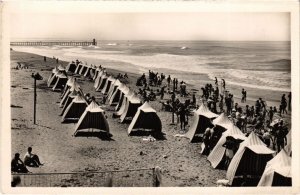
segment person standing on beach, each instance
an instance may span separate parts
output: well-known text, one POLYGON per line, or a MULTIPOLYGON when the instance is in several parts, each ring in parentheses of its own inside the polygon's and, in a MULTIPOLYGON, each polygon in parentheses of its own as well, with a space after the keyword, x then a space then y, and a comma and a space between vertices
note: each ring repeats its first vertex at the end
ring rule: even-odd
POLYGON ((224 79, 222 79, 222 91, 224 92, 226 88, 226 84, 224 79))
POLYGON ((272 108, 271 106, 269 111, 268 111, 270 124, 273 120, 274 113, 272 108))
POLYGON ((220 99, 219 106, 221 114, 223 111, 224 113, 224 109, 223 106, 224 108, 223 95, 220 95, 220 99))
POLYGON ((242 92, 242 96, 241 100, 242 104, 244 102, 246 102, 246 92, 243 87, 241 94, 242 92))
POLYGON ((57 57, 56 61, 57 65, 59 63, 59 59, 57 57))
POLYGON ((176 77, 175 84, 175 90, 177 90, 178 86, 178 79, 176 77))
POLYGON ((171 79, 170 74, 167 78, 168 87, 170 87, 170 85, 171 79))
POLYGON ((185 130, 186 122, 186 109, 184 105, 182 103, 179 108, 179 112, 180 124, 181 130, 185 130))
POLYGON ((164 87, 161 87, 160 95, 161 101, 164 97, 165 89, 166 86, 163 86, 164 87))
POLYGON ((46 62, 46 56, 44 56, 44 62, 46 62))
POLYGON ((218 86, 218 80, 216 76, 215 79, 215 85, 218 86))

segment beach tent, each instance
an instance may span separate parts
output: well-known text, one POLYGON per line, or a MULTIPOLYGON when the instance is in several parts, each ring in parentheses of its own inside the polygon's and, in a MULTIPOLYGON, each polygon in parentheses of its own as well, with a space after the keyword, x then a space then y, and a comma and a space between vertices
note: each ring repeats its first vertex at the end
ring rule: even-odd
POLYGON ((87 64, 83 64, 79 72, 80 75, 84 75, 84 74, 89 67, 87 64))
POLYGON ((218 166, 221 162, 225 154, 226 148, 222 146, 225 144, 227 138, 230 136, 237 140, 244 140, 246 139, 245 135, 241 132, 241 130, 232 123, 230 127, 223 133, 221 138, 219 140, 216 145, 210 153, 207 159, 211 164, 213 168, 217 168, 218 166))
POLYGON ((97 89, 100 84, 101 78, 104 73, 104 71, 100 71, 98 74, 96 80, 95 78, 94 88, 97 89))
POLYGON ((67 76, 60 72, 56 74, 57 80, 56 78, 56 83, 54 85, 52 89, 54 91, 59 90, 63 90, 66 84, 68 79, 67 76))
POLYGON ((63 90, 63 92, 61 96, 62 99, 66 93, 71 86, 76 80, 76 78, 72 76, 69 76, 65 86, 63 90))
POLYGON ((159 133, 161 133, 162 127, 161 121, 156 112, 149 104, 150 103, 146 102, 141 106, 139 107, 130 124, 128 128, 128 135, 130 135, 131 134, 133 130, 150 130, 156 134, 159 133))
POLYGON ((101 71, 101 70, 100 66, 98 66, 95 71, 93 78, 94 81, 98 76, 98 75, 101 71))
POLYGON ((229 120, 226 114, 223 113, 220 115, 215 119, 212 122, 215 126, 213 130, 214 132, 214 133, 211 140, 210 139, 211 145, 210 143, 211 148, 215 148, 214 147, 217 143, 222 135, 222 133, 226 131, 226 130, 232 126, 233 122, 229 120))
POLYGON ((66 71, 66 70, 60 63, 57 68, 58 68, 59 71, 66 71))
POLYGON ((106 74, 103 74, 101 77, 101 79, 97 88, 96 87, 96 91, 101 91, 104 87, 107 81, 108 77, 106 74))
POLYGON ((115 108, 115 111, 121 110, 120 109, 123 103, 123 99, 124 100, 126 95, 130 92, 130 89, 124 84, 122 84, 119 88, 118 90, 120 91, 120 96, 117 104, 115 108))
POLYGON ((107 93, 107 101, 111 101, 110 100, 113 94, 117 89, 120 85, 122 83, 118 80, 120 79, 115 79, 112 83, 107 93))
POLYGON ((75 72, 75 71, 77 67, 78 66, 74 63, 76 62, 72 62, 68 64, 66 68, 66 72, 76 73, 75 72))
MULTIPOLYGON (((226 177, 229 181, 229 185, 237 186, 234 181, 238 176, 249 175, 256 179, 261 177, 263 173, 265 167, 268 161, 272 159, 275 152, 267 147, 253 131, 246 139, 245 141, 241 143, 238 150, 232 159, 229 165, 227 172, 226 177)), ((257 185, 259 181, 257 179, 257 182, 253 182, 253 186, 257 185)))
POLYGON ((292 155, 291 142, 291 131, 293 130, 290 130, 286 136, 287 140, 287 143, 284 149, 285 149, 288 155, 291 156, 292 155))
POLYGON ((84 65, 81 63, 80 62, 77 66, 77 67, 74 73, 77 74, 79 74, 81 70, 84 65))
POLYGON ((82 92, 79 84, 75 81, 68 87, 68 88, 64 94, 60 102, 60 107, 64 107, 63 106, 67 100, 69 95, 73 92, 73 94, 77 95, 79 92, 82 96, 83 94, 83 92, 82 92))
POLYGON ((64 104, 63 103, 63 108, 61 113, 60 116, 62 116, 69 105, 77 95, 81 93, 81 91, 73 90, 74 91, 70 91, 72 92, 68 94, 64 104))
POLYGON ((78 133, 78 132, 86 130, 91 130, 94 132, 99 131, 103 131, 107 133, 109 133, 109 126, 107 120, 105 116, 105 112, 98 106, 96 102, 92 101, 81 116, 75 128, 75 134, 74 132, 75 137, 78 133))
POLYGON ((124 120, 132 120, 132 119, 135 115, 138 109, 142 104, 141 100, 134 94, 130 96, 129 96, 126 101, 125 104, 125 108, 123 113, 121 114, 120 119, 120 120, 122 123, 126 121, 124 120))
POLYGON ((57 67, 54 67, 52 70, 52 71, 49 77, 47 82, 47 86, 50 87, 50 84, 53 79, 54 75, 58 73, 59 71, 57 67))
POLYGON ((282 149, 273 159, 268 162, 266 166, 263 174, 258 184, 258 186, 291 186, 292 182, 291 165, 291 158, 288 153, 285 149, 282 149))
POLYGON ((62 121, 60 122, 67 122, 71 121, 74 122, 78 121, 80 117, 83 113, 88 105, 87 101, 84 98, 81 94, 78 94, 72 101, 69 105, 64 112, 64 113, 62 117, 62 121))
POLYGON ((115 80, 112 76, 109 76, 107 79, 107 83, 106 81, 105 85, 101 91, 102 94, 106 95, 108 92, 112 84, 115 80))
POLYGON ((126 103, 129 97, 133 96, 134 92, 133 94, 133 91, 128 91, 128 93, 123 96, 122 100, 119 104, 121 105, 118 111, 114 113, 113 114, 114 117, 120 117, 123 113, 124 112, 126 107, 126 103))
POLYGON ((83 76, 86 77, 90 76, 90 70, 94 69, 93 68, 93 66, 91 65, 86 67, 88 68, 83 72, 83 76))
POLYGON ((93 78, 95 74, 95 70, 96 70, 95 66, 93 66, 88 70, 90 71, 86 72, 84 76, 86 77, 93 78))
POLYGON ((120 88, 124 86, 123 85, 125 84, 121 83, 118 79, 115 83, 113 88, 111 92, 109 92, 108 97, 108 104, 111 105, 117 105, 121 97, 122 92, 121 92, 120 88))
POLYGON ((194 111, 194 120, 189 130, 184 136, 190 139, 190 142, 197 142, 201 139, 198 138, 201 136, 198 136, 202 134, 205 132, 206 128, 211 127, 213 126, 211 122, 211 120, 217 117, 218 117, 218 115, 212 112, 203 104, 201 104, 198 110, 194 111))

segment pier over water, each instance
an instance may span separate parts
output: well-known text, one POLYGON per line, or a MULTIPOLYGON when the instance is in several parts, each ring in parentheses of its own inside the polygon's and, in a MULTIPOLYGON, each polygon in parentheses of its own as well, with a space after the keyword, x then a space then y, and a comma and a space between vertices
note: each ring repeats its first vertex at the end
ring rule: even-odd
POLYGON ((96 46, 97 44, 96 40, 94 38, 93 41, 16 41, 10 42, 10 45, 13 46, 52 46, 56 45, 63 46, 87 46, 92 45, 96 46))

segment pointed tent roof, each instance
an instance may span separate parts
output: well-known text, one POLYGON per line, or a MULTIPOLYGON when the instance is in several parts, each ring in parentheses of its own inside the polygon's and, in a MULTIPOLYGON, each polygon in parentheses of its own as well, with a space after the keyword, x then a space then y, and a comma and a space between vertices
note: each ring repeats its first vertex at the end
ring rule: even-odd
POLYGON ((79 130, 84 129, 96 129, 103 130, 107 132, 109 132, 109 126, 106 119, 104 115, 104 112, 96 102, 92 101, 88 107, 86 108, 84 112, 81 116, 75 128, 75 134, 74 132, 75 136, 79 130))
POLYGON ((60 71, 64 71, 65 69, 60 63, 59 66, 56 68, 60 71))
POLYGON ((73 99, 73 102, 79 103, 86 102, 86 101, 83 96, 79 93, 80 94, 76 94, 78 95, 73 99))
POLYGON ((161 131, 161 123, 160 119, 157 114, 155 110, 152 108, 148 102, 145 102, 144 104, 139 107, 132 120, 128 128, 128 134, 129 136, 132 130, 132 129, 137 128, 153 129, 157 131, 161 131), (149 115, 141 115, 141 112, 147 113, 149 115), (147 120, 144 119, 146 118, 147 120), (151 113, 153 114, 150 114, 151 113))
POLYGON ((204 117, 211 118, 215 118, 219 116, 219 115, 216 114, 210 111, 207 107, 208 106, 206 106, 202 103, 198 109, 198 110, 195 111, 196 114, 206 116, 204 117))
POLYGON ((72 84, 73 83, 74 83, 76 79, 74 78, 76 77, 70 76, 69 76, 68 80, 66 84, 66 85, 71 86, 72 84))
POLYGON ((244 134, 242 133, 240 129, 233 124, 232 123, 231 127, 224 132, 214 148, 213 149, 207 158, 208 162, 209 160, 213 168, 215 168, 218 166, 222 159, 225 153, 226 149, 223 145, 226 141, 226 137, 231 136, 236 139, 245 140, 246 138, 244 134))
POLYGON ((291 170, 291 158, 288 154, 288 152, 283 149, 272 159, 273 160, 268 161, 263 174, 259 182, 258 186, 271 186, 273 181, 274 173, 275 172, 285 177, 291 178, 292 177, 291 170))
POLYGON ((275 153, 276 152, 272 150, 267 147, 266 146, 254 132, 252 132, 247 138, 245 141, 241 143, 239 148, 238 150, 232 159, 230 164, 228 168, 226 176, 229 181, 230 186, 231 185, 241 160, 246 149, 247 148, 257 154, 270 154, 270 155, 275 153))
POLYGON ((67 76, 61 72, 59 72, 55 75, 59 78, 67 78, 67 76))
POLYGON ((212 122, 214 125, 218 125, 224 127, 226 129, 230 128, 232 124, 232 121, 229 120, 227 116, 223 113, 222 114, 212 121, 212 122))
POLYGON ((133 94, 129 96, 128 95, 128 100, 130 103, 137 104, 141 103, 141 101, 138 96, 135 95, 133 91, 133 94))
POLYGON ((57 74, 55 73, 59 72, 58 68, 56 67, 55 66, 52 70, 52 73, 57 74))

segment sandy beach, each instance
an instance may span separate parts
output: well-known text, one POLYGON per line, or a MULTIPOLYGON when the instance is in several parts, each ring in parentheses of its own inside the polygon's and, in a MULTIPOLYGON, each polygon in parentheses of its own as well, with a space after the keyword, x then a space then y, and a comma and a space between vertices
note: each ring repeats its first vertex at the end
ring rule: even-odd
MULTIPOLYGON (((194 186, 203 187, 216 186, 216 180, 225 178, 226 171, 212 168, 206 158, 200 154, 200 144, 196 143, 191 144, 187 138, 173 136, 179 132, 179 125, 171 125, 171 113, 162 111, 159 100, 151 101, 150 105, 157 111, 162 123, 162 131, 165 135, 165 140, 157 140, 153 142, 144 142, 141 137, 127 135, 128 124, 119 124, 118 119, 112 118, 113 107, 102 105, 106 113, 112 136, 112 141, 102 140, 95 137, 73 137, 75 124, 61 124, 59 103, 61 94, 48 89, 46 83, 52 69, 57 65, 54 59, 48 57, 45 63, 43 57, 35 54, 11 51, 11 98, 12 126, 11 130, 12 140, 11 156, 18 152, 23 156, 29 146, 33 147, 34 153, 38 154, 45 165, 39 168, 29 168, 32 173, 85 171, 90 170, 120 170, 144 168, 150 168, 158 166, 162 169, 163 186, 194 186), (33 80, 30 75, 35 72, 39 72, 45 79, 37 82, 37 125, 33 125, 33 80), (29 69, 15 70, 17 62, 25 62, 29 65, 29 69)), ((278 107, 282 93, 274 91, 251 88, 247 89, 249 100, 247 104, 254 105, 253 99, 260 97, 267 101, 268 105, 274 105, 278 107)), ((95 92, 93 86, 94 82, 86 80, 82 76, 79 81, 84 93, 89 93, 97 98, 102 96, 99 92, 95 92)), ((186 78, 193 76, 204 82, 202 86, 187 85, 188 89, 198 89, 197 100, 202 93, 200 89, 207 82, 214 83, 204 74, 187 74, 186 78)), ((235 101, 244 107, 247 103, 240 103, 239 96, 241 92, 241 87, 229 85, 231 93, 236 94, 235 101)), ((127 84, 131 89, 136 90, 135 81, 140 75, 128 72, 129 79, 127 84)), ((123 71, 110 69, 109 64, 117 62, 99 61, 100 64, 107 68, 107 72, 115 76, 123 71)), ((181 74, 177 71, 158 70, 171 75, 181 74)), ((285 122, 291 125, 291 118, 290 113, 284 116, 285 122)), ((59 63, 66 67, 69 62, 60 61, 59 63)), ((164 99, 169 99, 170 95, 166 94, 164 99)), ((189 124, 193 122, 191 116, 189 124)))

